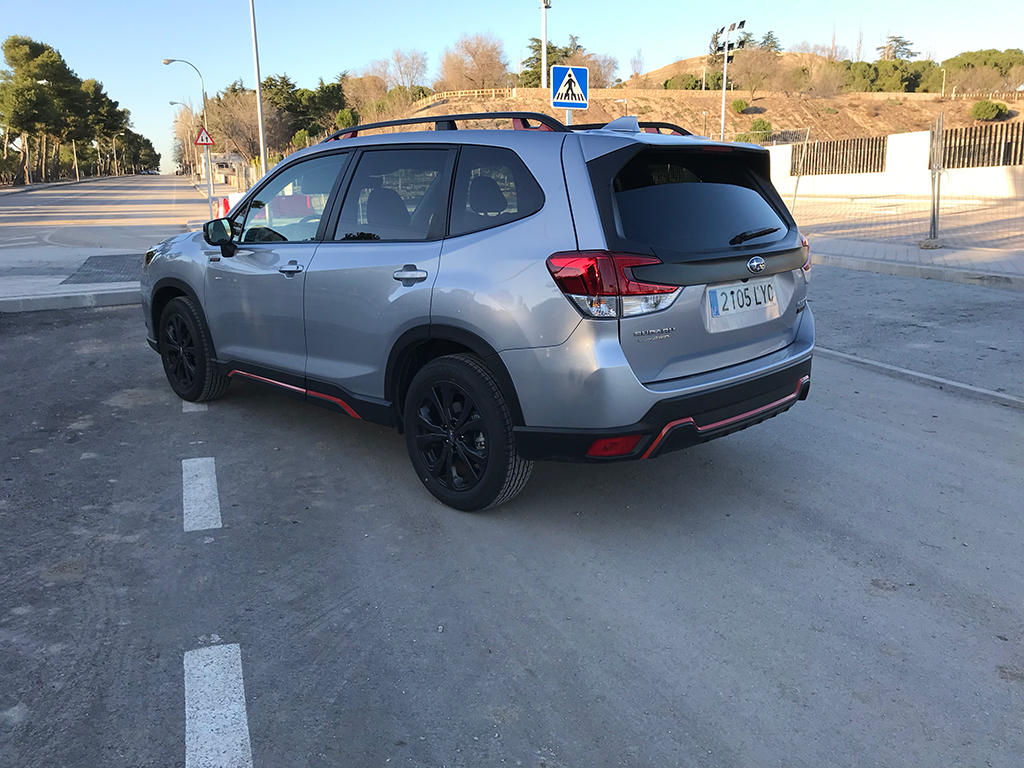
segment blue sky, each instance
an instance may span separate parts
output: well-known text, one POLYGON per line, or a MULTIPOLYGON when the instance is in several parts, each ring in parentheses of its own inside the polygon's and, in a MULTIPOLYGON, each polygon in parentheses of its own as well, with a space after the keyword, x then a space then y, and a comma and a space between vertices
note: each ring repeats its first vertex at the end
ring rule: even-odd
MULTIPOLYGON (((908 0, 892 3, 845 3, 840 6, 816 0, 793 0, 776 4, 743 2, 693 3, 659 0, 634 3, 606 0, 554 0, 548 15, 548 38, 563 45, 571 32, 590 51, 612 54, 620 62, 619 76, 627 77, 630 58, 642 48, 646 71, 705 52, 713 29, 744 18, 755 37, 773 29, 785 49, 800 42, 828 43, 835 29, 838 44, 855 51, 859 29, 863 31, 864 57, 891 32, 912 40, 915 50, 940 60, 965 50, 1024 46, 1024 2, 1020 0, 984 0, 976 5, 950 0, 908 0)), ((196 72, 184 64, 161 65, 161 58, 185 58, 201 69, 210 95, 240 77, 250 88, 255 80, 247 0, 50 0, 22 14, 5 13, 0 19, 0 40, 12 34, 26 35, 56 47, 80 77, 101 79, 109 95, 131 111, 135 130, 153 140, 169 171, 173 100, 201 100, 196 72)), ((425 50, 433 76, 440 53, 463 33, 490 32, 503 40, 512 69, 525 54, 528 38, 540 35, 539 0, 445 3, 434 0, 383 0, 332 2, 313 0, 255 0, 262 75, 288 73, 301 87, 314 87, 319 77, 330 80, 343 70, 355 73, 373 59, 386 58, 394 48, 425 50)))

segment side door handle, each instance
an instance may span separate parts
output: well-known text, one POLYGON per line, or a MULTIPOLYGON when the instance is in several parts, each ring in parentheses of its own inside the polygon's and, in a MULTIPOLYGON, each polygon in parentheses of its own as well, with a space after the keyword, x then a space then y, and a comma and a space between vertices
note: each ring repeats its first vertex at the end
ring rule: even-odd
POLYGON ((287 276, 291 276, 295 274, 303 272, 303 267, 293 260, 284 265, 279 268, 279 272, 287 276))
POLYGON ((418 269, 416 265, 406 264, 400 269, 395 271, 393 275, 394 279, 402 282, 403 286, 408 287, 416 283, 424 281, 429 276, 426 271, 418 269))

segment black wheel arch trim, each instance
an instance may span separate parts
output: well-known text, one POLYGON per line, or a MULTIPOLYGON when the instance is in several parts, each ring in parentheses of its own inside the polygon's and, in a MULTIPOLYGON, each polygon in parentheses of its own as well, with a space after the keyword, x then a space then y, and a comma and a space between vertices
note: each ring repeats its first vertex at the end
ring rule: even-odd
POLYGON ((497 351, 487 342, 477 335, 464 329, 444 324, 431 323, 409 329, 400 336, 392 347, 385 371, 385 397, 391 404, 396 424, 401 424, 401 399, 397 390, 401 380, 402 366, 410 353, 421 345, 434 340, 449 341, 467 348, 482 359, 497 381, 504 395, 514 426, 523 426, 525 422, 515 385, 509 372, 497 351))
POLYGON ((209 341, 212 349, 212 355, 216 359, 216 353, 213 344, 212 334, 209 334, 209 325, 206 319, 204 309, 196 291, 186 282, 178 278, 168 277, 159 280, 155 283, 150 293, 150 312, 153 331, 156 338, 149 340, 150 346, 158 352, 159 336, 158 325, 164 304, 159 309, 155 298, 164 290, 172 288, 189 298, 199 313, 210 337, 209 341))

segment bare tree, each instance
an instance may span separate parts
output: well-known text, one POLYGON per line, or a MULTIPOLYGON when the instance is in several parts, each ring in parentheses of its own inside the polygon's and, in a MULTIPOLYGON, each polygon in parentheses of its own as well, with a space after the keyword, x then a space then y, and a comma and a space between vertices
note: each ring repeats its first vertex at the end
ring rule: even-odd
POLYGON ((350 77, 346 80, 344 85, 346 97, 350 105, 360 116, 365 122, 376 117, 373 113, 373 106, 385 98, 387 92, 386 81, 380 76, 365 72, 361 77, 350 77))
MULTIPOLYGON (((237 89, 227 91, 208 101, 208 116, 209 128, 227 150, 235 152, 249 163, 259 156, 260 144, 255 95, 253 91, 237 89)), ((262 107, 266 140, 268 147, 279 149, 286 146, 290 138, 288 123, 278 108, 264 98, 262 107)))
POLYGON ((396 48, 392 53, 389 65, 389 87, 400 86, 410 88, 424 83, 427 65, 426 54, 420 50, 402 51, 396 48))
POLYGON ((438 80, 434 84, 434 91, 495 88, 509 85, 511 76, 508 69, 508 62, 501 41, 489 33, 472 35, 463 35, 452 48, 446 48, 441 56, 438 80))
POLYGON ((861 61, 863 41, 863 28, 862 24, 859 28, 858 33, 856 49, 856 61, 861 61))
POLYGON ((617 59, 607 54, 594 54, 580 50, 575 52, 560 62, 561 65, 577 67, 586 67, 588 71, 588 84, 591 89, 605 89, 613 86, 618 65, 617 59))
POLYGON ((638 48, 635 55, 630 60, 631 79, 639 78, 644 73, 644 58, 642 53, 642 49, 638 48))
POLYGON ((733 56, 734 61, 729 71, 731 76, 739 86, 749 91, 750 101, 754 101, 755 93, 759 90, 763 90, 766 84, 774 79, 778 66, 778 54, 766 48, 755 47, 737 52, 733 56))

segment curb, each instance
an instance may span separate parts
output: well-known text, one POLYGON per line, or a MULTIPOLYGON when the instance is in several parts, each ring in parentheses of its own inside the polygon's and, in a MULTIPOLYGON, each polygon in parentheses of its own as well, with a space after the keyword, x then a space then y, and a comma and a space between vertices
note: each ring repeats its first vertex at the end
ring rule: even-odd
POLYGON ((0 298, 0 314, 79 308, 103 307, 141 304, 141 289, 137 286, 104 291, 103 290, 75 293, 0 298))
POLYGON ((34 191, 43 191, 60 187, 82 184, 112 179, 123 178, 115 176, 103 176, 101 177, 91 177, 75 181, 68 181, 45 183, 38 183, 31 185, 27 185, 0 190, 0 196, 4 196, 31 192, 34 191))
POLYGON ((811 257, 812 264, 901 276, 938 280, 955 283, 1020 291, 1024 291, 1024 276, 1002 275, 941 267, 875 260, 815 253, 811 257))
POLYGON ((815 345, 814 354, 825 358, 846 362, 906 380, 934 387, 944 391, 951 391, 963 395, 992 402, 1024 411, 1024 399, 1010 395, 906 369, 880 362, 821 347, 815 345))

